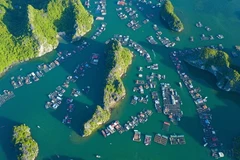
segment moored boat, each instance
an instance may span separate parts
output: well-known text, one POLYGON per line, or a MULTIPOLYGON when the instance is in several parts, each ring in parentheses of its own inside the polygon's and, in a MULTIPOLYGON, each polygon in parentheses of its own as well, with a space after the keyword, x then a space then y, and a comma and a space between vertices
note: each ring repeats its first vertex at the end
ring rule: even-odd
POLYGON ((133 141, 140 142, 141 140, 141 132, 137 131, 139 130, 134 130, 134 134, 133 141))
POLYGON ((105 138, 107 137, 107 136, 104 130, 101 130, 102 133, 105 138))
POLYGON ((151 143, 152 136, 148 135, 145 135, 144 145, 145 144, 146 145, 150 145, 151 143))

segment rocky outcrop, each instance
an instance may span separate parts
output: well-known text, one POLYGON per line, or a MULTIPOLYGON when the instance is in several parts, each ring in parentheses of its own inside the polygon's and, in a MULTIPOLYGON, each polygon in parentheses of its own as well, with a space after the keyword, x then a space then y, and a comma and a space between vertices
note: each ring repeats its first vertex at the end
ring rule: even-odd
POLYGON ((133 56, 130 50, 121 46, 120 42, 116 41, 110 41, 108 45, 108 50, 106 53, 105 61, 106 79, 104 90, 104 95, 103 100, 104 106, 103 110, 99 105, 97 108, 92 118, 84 124, 84 136, 87 136, 91 134, 91 133, 99 128, 110 119, 111 114, 111 110, 115 108, 117 104, 117 103, 125 97, 126 93, 126 91, 121 78, 123 74, 125 74, 129 65, 131 65, 133 56))
POLYGON ((47 53, 52 51, 57 48, 57 47, 59 43, 60 42, 55 43, 57 44, 55 45, 48 44, 46 40, 42 42, 37 42, 39 43, 39 47, 38 52, 39 50, 38 55, 39 57, 47 53))
POLYGON ((107 72, 106 83, 104 90, 104 97, 103 101, 104 103, 104 107, 107 109, 114 108, 119 101, 125 97, 126 93, 126 91, 121 78, 123 74, 125 74, 129 65, 131 65, 133 56, 130 50, 121 46, 120 42, 116 41, 112 41, 107 45, 109 46, 109 50, 106 54, 106 68, 107 72))
POLYGON ((93 115, 91 119, 84 124, 84 130, 83 137, 91 135, 92 132, 96 130, 100 127, 110 119, 110 115, 111 115, 109 110, 105 110, 99 106, 97 106, 96 110, 93 115))
POLYGON ((162 8, 161 15, 161 17, 166 24, 168 25, 170 29, 176 32, 182 32, 184 29, 183 23, 181 21, 179 17, 175 14, 173 5, 172 4, 170 0, 166 0, 162 8))
POLYGON ((80 1, 77 1, 73 4, 74 8, 75 18, 75 22, 74 29, 75 27, 75 32, 72 38, 72 41, 77 41, 81 39, 81 37, 91 30, 92 25, 94 20, 92 15, 88 13, 88 11, 84 9, 84 8, 80 1))
POLYGON ((227 74, 224 73, 228 72, 232 72, 232 70, 231 68, 221 67, 217 67, 213 65, 207 66, 206 68, 206 62, 198 58, 196 57, 198 56, 188 56, 184 58, 185 62, 186 62, 192 66, 193 66, 200 69, 205 70, 211 73, 216 77, 217 81, 216 85, 221 89, 227 91, 232 91, 240 93, 240 85, 239 83, 233 86, 231 84, 232 77, 227 74))

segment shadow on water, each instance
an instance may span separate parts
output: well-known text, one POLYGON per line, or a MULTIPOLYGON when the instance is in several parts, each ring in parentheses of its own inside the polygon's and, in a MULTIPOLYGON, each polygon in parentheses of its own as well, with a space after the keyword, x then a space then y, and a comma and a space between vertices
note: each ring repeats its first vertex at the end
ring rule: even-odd
MULTIPOLYGON (((171 68, 173 68, 173 65, 171 61, 168 53, 175 51, 177 51, 180 49, 172 48, 166 48, 165 46, 161 45, 152 45, 146 42, 139 42, 139 43, 143 48, 151 50, 154 50, 155 53, 161 55, 162 58, 159 60, 161 64, 163 64, 168 67, 171 68)), ((153 57, 151 53, 152 52, 149 52, 151 56, 152 57, 153 57)))
MULTIPOLYGON (((187 67, 189 74, 190 72, 190 77, 194 77, 194 81, 195 81, 201 84, 210 87, 208 88, 212 88, 217 91, 217 97, 222 100, 224 100, 223 102, 227 102, 225 100, 231 100, 229 101, 236 103, 234 104, 240 107, 240 106, 238 98, 240 97, 238 93, 234 92, 227 92, 222 90, 218 88, 216 84, 217 80, 216 80, 215 76, 208 72, 191 66, 189 64, 185 63, 186 68, 187 67)), ((227 103, 225 104, 228 105, 227 103)))
MULTIPOLYGON (((144 9, 141 11, 140 12, 143 16, 145 19, 149 19, 153 24, 157 24, 159 26, 157 27, 169 28, 168 24, 161 18, 161 11, 163 7, 159 8, 159 7, 152 8, 152 5, 148 4, 146 4, 135 2, 136 3, 132 3, 138 8, 138 11, 140 7, 144 9)), ((174 32, 173 30, 172 32, 174 32)))
MULTIPOLYGON (((103 55, 105 48, 105 44, 99 42, 84 38, 82 38, 80 42, 77 42, 69 46, 69 44, 61 44, 57 50, 63 52, 67 50, 69 51, 76 50, 76 46, 78 46, 83 40, 89 42, 90 46, 83 51, 80 51, 79 55, 75 55, 69 58, 72 58, 71 63, 68 63, 68 61, 62 63, 61 67, 70 75, 73 75, 73 72, 77 65, 87 62, 89 63, 92 55, 92 53, 98 53, 100 58, 100 62, 97 66, 91 65, 91 68, 85 71, 85 76, 79 78, 75 84, 81 91, 83 89, 90 85, 90 90, 87 94, 82 91, 82 95, 92 102, 91 105, 87 104, 83 101, 74 100, 75 110, 68 116, 72 117, 72 121, 71 128, 77 133, 81 135, 83 134, 83 126, 85 122, 89 120, 92 116, 94 112, 97 105, 102 106, 103 102, 103 90, 104 74, 103 76, 104 70, 104 55, 103 55)), ((66 98, 74 98, 70 96, 65 97, 61 106, 55 111, 50 114, 57 119, 62 122, 62 121, 67 114, 67 109, 68 105, 66 103, 66 98)), ((71 87, 67 90, 71 91, 71 87)), ((80 98, 81 100, 81 95, 80 98)))
MULTIPOLYGON (((202 70, 198 68, 192 66, 187 63, 184 63, 188 72, 189 72, 191 78, 194 78, 194 82, 195 81, 203 85, 218 91, 217 95, 220 99, 229 100, 230 100, 239 106, 238 97, 239 99, 239 94, 235 92, 227 92, 228 96, 226 96, 226 91, 224 91, 218 88, 216 84, 217 82, 217 81, 214 75, 207 71, 202 70)), ((160 63, 170 68, 173 68, 173 65, 169 57, 168 53, 175 51, 179 52, 179 49, 173 48, 167 48, 167 52, 165 47, 161 45, 149 45, 149 43, 145 42, 139 42, 139 44, 143 46, 145 48, 152 49, 154 50, 156 54, 161 54, 162 56, 163 57, 160 61, 160 63), (162 54, 163 53, 167 53, 168 54, 162 54)), ((234 64, 233 69, 240 70, 240 67, 235 65, 234 64)), ((190 48, 184 48, 184 50, 188 50, 190 48)))
POLYGON ((240 21, 240 11, 236 11, 234 12, 236 16, 240 21))
MULTIPOLYGON (((211 113, 213 114, 213 126, 216 130, 218 134, 220 139, 223 143, 225 147, 230 148, 232 147, 232 139, 240 133, 240 128, 235 126, 234 125, 236 121, 239 121, 238 115, 239 109, 233 106, 237 106, 240 107, 239 100, 239 94, 235 92, 227 92, 222 90, 217 87, 216 82, 217 82, 215 76, 208 72, 197 68, 192 66, 187 63, 183 63, 189 75, 193 80, 193 83, 196 82, 208 88, 213 88, 216 92, 216 97, 226 104, 222 106, 214 106, 211 113), (232 109, 228 109, 228 108, 232 106, 232 109), (226 116, 227 114, 227 118, 221 118, 226 116)), ((179 126, 187 133, 193 138, 201 145, 203 144, 202 138, 203 134, 202 127, 200 123, 200 120, 197 115, 193 117, 189 117, 183 116, 183 117, 179 126)), ((155 45, 155 46, 149 44, 145 42, 139 42, 144 48, 153 49, 157 55, 158 54, 165 53, 169 53, 173 51, 178 51, 179 49, 172 48, 168 48, 166 52, 164 46, 155 45)), ((173 66, 168 54, 162 55, 163 59, 160 59, 160 63, 172 68, 173 66)), ((235 69, 239 69, 238 65, 235 69)))
MULTIPOLYGON (((85 76, 80 78, 79 79, 76 83, 79 89, 80 88, 85 88, 86 86, 90 86, 91 88, 90 92, 86 95, 88 99, 89 99, 95 103, 101 105, 103 104, 103 90, 104 74, 103 76, 104 68, 104 58, 105 44, 100 42, 83 37, 81 41, 74 43, 70 49, 74 49, 78 52, 76 48, 82 41, 86 41, 91 44, 90 45, 89 47, 82 51, 80 51, 79 55, 76 55, 72 57, 71 63, 66 62, 61 65, 61 67, 71 75, 72 75, 74 70, 78 64, 86 63, 87 61, 89 64, 92 56, 92 53, 96 53, 99 54, 99 64, 96 66, 91 64, 91 68, 85 71, 85 76)), ((68 46, 70 44, 62 44, 58 50, 59 51, 63 48, 67 48, 64 46, 68 46)))
POLYGON ((201 145, 203 144, 203 140, 202 139, 203 135, 202 126, 200 126, 200 121, 197 115, 196 115, 192 117, 188 117, 184 116, 181 118, 181 122, 179 123, 179 127, 180 127, 188 134, 197 142, 201 145))
POLYGON ((143 10, 138 13, 141 13, 146 19, 150 19, 148 20, 150 21, 154 24, 159 24, 160 14, 160 8, 156 7, 154 10, 151 5, 144 4, 142 3, 135 2, 133 3, 139 10, 140 6, 143 10), (159 18, 156 18, 157 17, 159 18))
POLYGON ((82 158, 78 158, 66 156, 58 155, 60 156, 55 155, 53 156, 52 156, 48 158, 43 158, 43 160, 86 160, 82 158))
POLYGON ((0 117, 0 144, 8 160, 11 160, 16 159, 17 155, 15 151, 15 150, 14 146, 12 142, 13 126, 18 125, 19 125, 19 123, 8 119, 4 117, 0 117))
POLYGON ((72 117, 71 122, 72 120, 71 124, 62 124, 71 128, 77 133, 80 135, 84 134, 83 133, 83 126, 85 122, 89 120, 92 116, 95 110, 95 104, 92 106, 88 106, 88 108, 86 107, 87 105, 83 103, 76 101, 73 102, 74 106, 75 106, 73 112, 68 112, 67 109, 70 104, 66 104, 67 97, 63 97, 63 103, 57 110, 52 112, 51 115, 61 122, 62 122, 65 116, 68 115, 71 119, 72 117))

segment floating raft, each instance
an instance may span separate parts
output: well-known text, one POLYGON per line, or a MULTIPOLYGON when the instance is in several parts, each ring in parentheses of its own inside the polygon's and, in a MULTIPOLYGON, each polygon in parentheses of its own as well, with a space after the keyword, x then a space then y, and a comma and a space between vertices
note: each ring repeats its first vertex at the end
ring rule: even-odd
POLYGON ((142 80, 136 80, 135 84, 143 84, 146 83, 142 80))
POLYGON ((13 98, 14 97, 15 97, 14 93, 12 91, 4 90, 2 95, 1 93, 0 96, 0 107, 7 101, 13 98))
POLYGON ((165 146, 166 146, 168 139, 168 137, 160 134, 156 134, 154 138, 154 142, 159 143, 157 144, 161 144, 165 146))
POLYGON ((169 131, 170 125, 170 123, 168 122, 164 122, 163 125, 162 130, 165 131, 169 131))
POLYGON ((171 135, 170 138, 170 144, 172 145, 176 145, 180 144, 181 145, 186 144, 185 138, 184 135, 171 135))

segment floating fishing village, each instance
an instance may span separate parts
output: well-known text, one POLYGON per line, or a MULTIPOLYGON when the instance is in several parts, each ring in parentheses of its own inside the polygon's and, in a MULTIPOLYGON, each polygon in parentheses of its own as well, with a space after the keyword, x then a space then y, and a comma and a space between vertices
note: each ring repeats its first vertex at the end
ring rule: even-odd
MULTIPOLYGON (((223 153, 223 145, 222 143, 217 136, 217 134, 213 127, 211 123, 212 119, 211 109, 207 106, 206 102, 208 97, 204 97, 200 94, 201 90, 199 87, 194 87, 192 81, 189 76, 185 73, 183 65, 182 66, 181 56, 183 56, 186 54, 190 54, 201 49, 202 48, 197 48, 195 49, 178 52, 175 51, 169 54, 172 60, 172 61, 176 67, 178 73, 181 79, 187 88, 193 100, 196 105, 196 110, 203 128, 204 135, 203 140, 203 145, 204 147, 208 147, 211 149, 212 155, 213 157, 217 159, 223 157, 227 153, 223 153)), ((229 152, 227 152, 228 156, 232 157, 232 150, 229 152)), ((182 88, 182 85, 180 81, 179 84, 182 88)))
MULTIPOLYGON (((65 33, 55 24, 58 32, 59 46, 52 50, 57 52, 50 53, 49 60, 39 59, 22 63, 6 72, 6 85, 1 85, 0 106, 3 110, 2 114, 10 112, 7 107, 20 99, 29 103, 23 103, 31 115, 34 109, 27 108, 32 102, 39 110, 28 119, 24 112, 23 120, 16 115, 12 115, 11 121, 25 123, 31 127, 32 135, 39 144, 40 151, 37 159, 79 159, 105 159, 128 160, 149 159, 149 155, 157 158, 173 160, 178 159, 194 159, 198 160, 223 159, 234 159, 238 156, 235 148, 229 143, 229 139, 236 135, 237 128, 226 129, 228 124, 219 124, 215 121, 223 118, 224 111, 215 112, 218 106, 235 105, 228 98, 220 99, 231 89, 221 88, 217 80, 217 87, 224 90, 220 92, 209 83, 207 77, 202 77, 203 73, 197 77, 198 72, 210 71, 202 67, 203 62, 197 59, 192 60, 193 55, 198 55, 206 49, 212 49, 218 51, 227 51, 234 62, 229 66, 238 71, 237 61, 240 53, 240 46, 235 44, 229 49, 228 41, 231 36, 219 21, 212 23, 203 19, 192 15, 186 18, 190 11, 180 10, 180 3, 173 0, 119 0, 111 2, 104 0, 81 0, 82 7, 93 17, 91 29, 84 34, 80 32, 88 27, 77 24, 72 25, 77 35, 65 33), (39 100, 30 98, 24 99, 29 93, 35 96, 39 96, 39 100), (125 154, 116 153, 119 147, 127 149, 125 154), (43 137, 52 144, 48 145, 39 140, 43 137), (197 63, 196 67, 191 64, 189 59, 197 63), (46 78, 53 80, 47 85, 46 78), (34 65, 34 67, 28 67, 28 63, 34 65), (18 96, 25 90, 24 96, 18 96), (44 87, 49 87, 46 93, 44 87), (60 144, 61 139, 66 144, 60 144), (197 79, 204 78, 204 82, 197 79), (38 119, 38 114, 43 118, 38 119), (227 132, 231 132, 229 138, 227 132)), ((204 12, 206 4, 198 0, 199 4, 192 2, 194 11, 198 11, 200 7, 204 12)), ((56 20, 56 24, 63 20, 70 23, 64 27, 71 27, 72 20, 67 16, 56 20)), ((0 128, 3 132, 8 127, 3 117, 0 128)), ((231 77, 227 77, 223 84, 227 84, 231 77)), ((74 8, 63 12, 76 12, 74 8)), ((43 8, 43 12, 47 18, 48 12, 43 8)), ((233 119, 228 119, 225 123, 232 123, 233 119)), ((215 72, 217 68, 209 63, 215 72)), ((210 12, 220 8, 216 7, 208 12, 210 12)), ((229 114, 236 112, 230 109, 229 114)), ((23 7, 15 5, 14 8, 23 7)), ((5 137, 4 133, 0 136, 5 137)), ((213 74, 218 79, 220 78, 213 74)))

